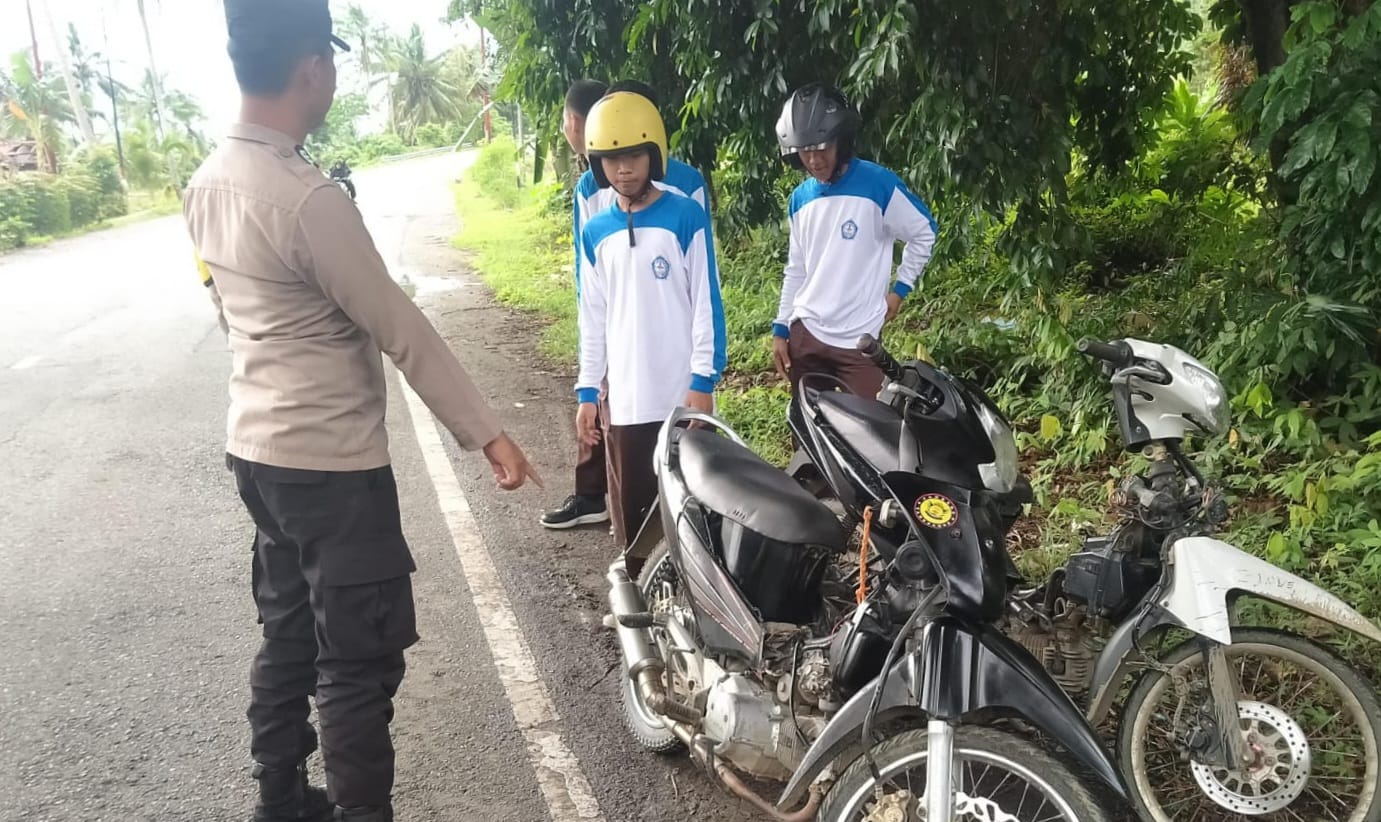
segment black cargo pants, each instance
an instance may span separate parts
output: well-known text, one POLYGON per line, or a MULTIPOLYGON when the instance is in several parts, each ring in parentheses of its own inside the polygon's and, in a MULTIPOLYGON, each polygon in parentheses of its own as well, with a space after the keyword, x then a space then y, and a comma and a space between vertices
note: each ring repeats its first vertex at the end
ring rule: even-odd
POLYGON ((240 494, 255 523, 253 593, 264 637, 251 669, 251 749, 254 760, 268 767, 294 767, 314 751, 317 739, 309 721, 309 696, 315 695, 329 799, 344 807, 388 805, 394 781, 394 753, 389 732, 393 698, 405 674, 404 650, 418 640, 409 574, 416 569, 401 530, 396 484, 390 467, 354 472, 326 472, 279 468, 227 457, 240 494))

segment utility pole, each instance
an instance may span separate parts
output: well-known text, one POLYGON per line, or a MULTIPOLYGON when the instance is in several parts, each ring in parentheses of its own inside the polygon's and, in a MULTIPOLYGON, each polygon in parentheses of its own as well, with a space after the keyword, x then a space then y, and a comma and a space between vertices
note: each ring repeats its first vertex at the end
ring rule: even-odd
POLYGON ((114 83, 111 65, 110 51, 106 13, 106 4, 102 2, 101 13, 103 44, 103 48, 107 72, 107 86, 111 100, 112 114, 112 122, 117 152, 117 156, 121 180, 127 180, 127 175, 120 128, 118 108, 118 90, 114 83))

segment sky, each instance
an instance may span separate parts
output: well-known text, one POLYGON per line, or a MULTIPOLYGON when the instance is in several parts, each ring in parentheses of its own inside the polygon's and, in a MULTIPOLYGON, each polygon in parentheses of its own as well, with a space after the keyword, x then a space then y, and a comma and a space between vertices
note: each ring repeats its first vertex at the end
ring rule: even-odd
MULTIPOLYGON (((222 135, 237 116, 239 95, 225 49, 226 33, 222 0, 146 0, 155 57, 168 89, 179 89, 198 99, 206 115, 206 134, 214 136, 222 135)), ((42 59, 56 64, 56 54, 44 10, 50 11, 64 45, 68 21, 75 24, 86 51, 104 50, 102 29, 104 17, 115 78, 132 86, 138 83, 148 63, 135 0, 31 0, 42 59)), ((458 43, 477 43, 474 29, 459 24, 452 26, 443 21, 447 0, 354 0, 371 18, 402 35, 416 22, 421 26, 430 52, 436 53, 458 43)), ((0 54, 7 66, 11 53, 31 47, 23 0, 0 0, 5 24, 0 26, 0 54)), ((349 3, 344 0, 329 0, 335 18, 341 19, 349 3)), ((109 104, 103 96, 95 104, 109 104)))

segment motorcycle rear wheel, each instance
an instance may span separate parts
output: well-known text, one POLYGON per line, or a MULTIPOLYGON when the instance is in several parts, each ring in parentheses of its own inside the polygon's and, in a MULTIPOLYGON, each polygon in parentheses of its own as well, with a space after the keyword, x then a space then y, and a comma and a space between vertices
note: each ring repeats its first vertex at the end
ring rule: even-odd
MULTIPOLYGON (((621 674, 621 700, 624 722, 629 731, 642 747, 654 753, 668 755, 680 752, 685 746, 643 701, 634 682, 624 670, 621 674)), ((652 552, 639 575, 637 583, 649 609, 654 613, 665 607, 663 586, 669 583, 675 591, 677 587, 676 571, 671 562, 666 544, 663 540, 652 552)))
MULTIPOLYGON (((1381 822, 1381 792, 1378 788, 1378 746, 1381 741, 1381 705, 1372 686, 1329 649, 1304 637, 1274 629, 1242 628, 1233 630, 1233 644, 1224 650, 1243 690, 1239 707, 1244 725, 1260 739, 1261 766, 1241 772, 1184 762, 1174 737, 1173 719, 1179 702, 1173 678, 1162 670, 1148 670, 1128 697, 1118 731, 1118 756, 1127 776, 1139 815, 1150 822, 1196 818, 1238 822, 1381 822), (1231 811, 1224 802, 1238 802, 1243 812, 1231 811)), ((1204 681, 1200 646, 1192 639, 1163 654, 1159 662, 1192 687, 1204 681)), ((1181 721, 1194 710, 1187 705, 1181 713, 1181 721)))
MULTIPOLYGON (((1029 740, 1005 731, 985 727, 963 726, 956 728, 954 746, 954 772, 957 791, 978 801, 970 812, 957 811, 953 822, 985 822, 992 819, 1031 822, 1106 822, 1110 819, 1086 787, 1061 760, 1029 740)), ((909 790, 918 800, 924 796, 928 733, 924 730, 909 730, 891 737, 873 749, 873 756, 884 781, 884 794, 889 787, 909 790)), ((876 783, 867 760, 860 755, 834 784, 819 810, 818 822, 865 822, 875 809, 876 783)))

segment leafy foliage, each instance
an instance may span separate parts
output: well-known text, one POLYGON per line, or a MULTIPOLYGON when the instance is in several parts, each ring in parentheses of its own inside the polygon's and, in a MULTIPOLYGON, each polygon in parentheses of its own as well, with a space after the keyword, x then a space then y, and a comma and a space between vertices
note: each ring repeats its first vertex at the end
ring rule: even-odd
POLYGON ((1381 307, 1381 176, 1377 169, 1381 148, 1381 4, 1372 3, 1357 15, 1345 12, 1346 3, 1326 1, 1296 4, 1291 11, 1294 22, 1286 37, 1289 56, 1279 70, 1262 79, 1247 97, 1247 107, 1259 125, 1262 144, 1281 138, 1289 147, 1277 172, 1292 189, 1293 196, 1282 212, 1280 231, 1283 244, 1292 250, 1290 271, 1305 290, 1325 292, 1375 311, 1381 307))

